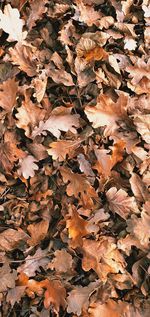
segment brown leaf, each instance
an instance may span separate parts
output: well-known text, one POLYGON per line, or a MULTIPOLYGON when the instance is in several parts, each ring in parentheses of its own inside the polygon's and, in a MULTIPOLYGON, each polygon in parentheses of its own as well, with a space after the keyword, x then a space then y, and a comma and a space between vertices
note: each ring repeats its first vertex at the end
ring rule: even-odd
POLYGON ((34 26, 35 26, 37 21, 42 18, 42 15, 47 11, 47 7, 46 9, 45 4, 49 1, 47 0, 32 0, 31 4, 30 2, 30 7, 29 16, 27 20, 27 25, 30 31, 34 26))
POLYGON ((81 315, 83 310, 87 310, 89 305, 89 297, 91 296, 92 292, 94 292, 97 287, 98 287, 99 281, 95 281, 97 282, 90 283, 87 287, 77 286, 70 292, 67 298, 67 305, 68 303, 67 312, 69 313, 73 313, 78 315, 76 316, 80 316, 81 315))
POLYGON ((59 162, 61 162, 65 160, 66 160, 66 156, 69 156, 67 157, 72 158, 74 155, 76 148, 80 146, 81 142, 80 140, 75 141, 67 140, 58 140, 57 142, 53 142, 49 144, 50 148, 51 149, 47 149, 48 154, 51 156, 52 156, 53 160, 57 160, 58 158, 59 162))
POLYGON ((47 220, 43 220, 38 223, 36 223, 30 224, 27 228, 28 232, 30 233, 31 237, 28 241, 28 243, 30 246, 34 246, 40 243, 42 239, 43 240, 46 237, 49 226, 49 221, 47 220))
POLYGON ((18 175, 21 176, 21 175, 26 179, 30 178, 28 177, 33 177, 35 175, 35 171, 39 169, 38 165, 36 164, 37 160, 31 155, 29 155, 24 158, 19 160, 19 166, 20 166, 18 170, 17 171, 18 175))
POLYGON ((131 176, 130 180, 129 180, 131 185, 132 193, 133 191, 134 195, 138 201, 142 202, 148 200, 148 199, 150 196, 150 195, 145 185, 142 180, 136 173, 132 173, 131 176))
MULTIPOLYGON (((126 302, 121 301, 115 302, 114 300, 110 299, 105 303, 97 302, 90 305, 89 311, 90 313, 90 317, 100 317, 98 316, 105 317, 109 317, 107 316, 116 317, 120 317, 124 315, 129 316, 131 316, 130 313, 130 307, 128 303, 126 302), (129 315, 128 314, 129 312, 129 315)), ((136 317, 136 315, 132 315, 134 317, 136 317)))
POLYGON ((129 197, 127 193, 124 190, 120 189, 117 192, 117 188, 113 187, 112 187, 107 191, 106 195, 109 205, 110 210, 120 215, 123 219, 127 219, 130 214, 133 213, 138 213, 138 208, 134 197, 129 197))
POLYGON ((32 137, 34 138, 38 135, 45 134, 45 131, 49 131, 50 132, 57 138, 59 138, 61 134, 61 130, 62 131, 66 132, 70 130, 72 133, 76 133, 76 129, 75 128, 79 127, 79 115, 76 114, 72 115, 71 114, 71 108, 60 107, 56 107, 51 113, 51 115, 48 120, 44 122, 42 121, 40 121, 39 127, 38 127, 33 130, 32 137))
POLYGON ((16 79, 8 79, 7 81, 3 82, 0 86, 0 107, 1 107, 8 113, 12 112, 12 110, 15 105, 16 99, 16 95, 18 88, 18 83, 14 80, 16 79))
POLYGON ((64 249, 60 249, 62 250, 57 250, 54 252, 55 258, 48 264, 48 268, 53 269, 55 269, 56 272, 63 273, 70 273, 68 272, 72 270, 73 262, 72 256, 64 249))
POLYGON ((134 123, 136 126, 137 130, 141 135, 142 139, 149 144, 150 144, 150 114, 146 114, 144 115, 135 115, 134 119, 134 123))
POLYGON ((41 281, 41 285, 42 283, 44 288, 45 286, 46 290, 44 294, 44 306, 47 310, 50 306, 51 305, 53 305, 53 309, 56 314, 58 315, 61 306, 64 310, 66 306, 66 291, 62 284, 59 280, 51 280, 51 281, 47 279, 48 280, 45 280, 43 284, 41 281))
POLYGON ((13 270, 11 273, 11 269, 7 261, 0 269, 0 281, 1 279, 0 288, 0 292, 3 292, 7 291, 8 288, 14 288, 15 286, 15 281, 17 278, 17 274, 16 270, 13 270))
POLYGON ((13 249, 18 248, 21 241, 25 241, 24 242, 28 239, 29 236, 21 229, 17 230, 19 231, 12 229, 8 229, 0 233, 0 250, 8 251, 12 251, 13 249))
POLYGON ((27 75, 31 77, 36 75, 36 59, 35 54, 36 48, 32 46, 28 45, 22 45, 19 43, 17 43, 14 48, 10 48, 9 53, 10 51, 11 59, 11 60, 14 65, 18 65, 18 66, 20 70, 25 72, 27 75))

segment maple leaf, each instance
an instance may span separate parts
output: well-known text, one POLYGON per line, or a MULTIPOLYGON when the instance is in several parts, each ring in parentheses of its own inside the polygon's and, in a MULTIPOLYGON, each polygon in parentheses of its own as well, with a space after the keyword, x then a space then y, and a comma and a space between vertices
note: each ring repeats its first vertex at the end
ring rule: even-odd
POLYGON ((16 100, 16 95, 18 88, 18 83, 14 80, 16 79, 7 79, 9 80, 5 81, 1 84, 0 85, 0 107, 1 107, 8 113, 12 112, 12 110, 15 104, 16 100))
POLYGON ((15 281, 17 278, 17 274, 16 270, 13 270, 11 273, 11 269, 7 261, 0 269, 0 281, 1 279, 0 288, 0 292, 4 292, 9 288, 14 288, 15 286, 15 281))
POLYGON ((67 299, 67 304, 68 304, 67 308, 67 312, 77 314, 77 316, 80 316, 83 310, 87 310, 88 308, 89 302, 89 298, 98 286, 99 285, 99 281, 95 281, 97 282, 90 283, 87 287, 77 286, 71 291, 70 291, 68 296, 67 299))
POLYGON ((56 272, 65 273, 70 273, 68 272, 72 270, 73 262, 72 256, 64 249, 60 249, 62 250, 56 250, 54 253, 55 258, 48 264, 48 268, 57 270, 56 271, 56 272))
POLYGON ((10 228, 10 229, 5 230, 4 232, 0 233, 0 250, 10 251, 18 247, 21 241, 25 241, 27 240, 29 236, 21 229, 17 230, 19 231, 10 228))
POLYGON ((66 132, 70 130, 72 133, 76 133, 76 129, 75 128, 79 127, 79 115, 76 114, 72 115, 71 114, 71 108, 60 107, 56 107, 51 113, 51 115, 48 120, 44 121, 46 122, 40 121, 39 127, 38 127, 33 130, 32 137, 34 138, 38 135, 45 134, 45 131, 49 131, 50 132, 57 138, 59 138, 61 134, 61 130, 62 131, 66 132))
POLYGON ((10 4, 6 4, 4 8, 4 14, 0 9, 0 28, 2 28, 5 32, 9 34, 7 41, 11 42, 16 41, 21 42, 26 38, 27 34, 26 30, 24 33, 22 30, 25 23, 24 20, 20 19, 20 14, 17 8, 12 8, 10 4))
POLYGON ((28 241, 28 243, 30 246, 34 246, 40 243, 45 237, 47 233, 49 225, 49 221, 47 220, 43 220, 39 222, 34 224, 34 223, 29 225, 27 228, 28 232, 30 233, 31 237, 28 241))
POLYGON ((113 131, 117 129, 117 122, 125 117, 127 104, 128 97, 124 94, 120 94, 119 99, 118 97, 117 103, 114 103, 111 98, 106 95, 102 94, 98 97, 96 106, 86 106, 85 109, 85 113, 87 116, 90 122, 93 122, 93 127, 96 128, 100 127, 107 126, 107 130, 110 136, 111 131, 113 131))
POLYGON ((19 164, 20 166, 18 170, 17 171, 19 176, 23 175, 24 178, 27 179, 30 177, 33 177, 35 175, 35 171, 39 169, 37 164, 34 162, 38 162, 37 161, 32 155, 28 155, 24 158, 19 160, 19 164))
POLYGON ((123 219, 127 219, 130 214, 134 212, 134 213, 138 213, 138 208, 134 197, 129 197, 127 193, 127 192, 123 191, 125 190, 119 189, 118 192, 116 187, 112 187, 107 191, 106 195, 109 205, 110 210, 120 215, 123 219))
POLYGON ((58 159, 60 163, 61 162, 65 160, 66 160, 66 156, 69 156, 67 157, 72 158, 74 155, 76 148, 80 146, 81 141, 62 140, 58 140, 57 142, 53 142, 49 144, 50 148, 51 149, 47 149, 48 154, 51 156, 52 156, 53 160, 57 160, 58 159))

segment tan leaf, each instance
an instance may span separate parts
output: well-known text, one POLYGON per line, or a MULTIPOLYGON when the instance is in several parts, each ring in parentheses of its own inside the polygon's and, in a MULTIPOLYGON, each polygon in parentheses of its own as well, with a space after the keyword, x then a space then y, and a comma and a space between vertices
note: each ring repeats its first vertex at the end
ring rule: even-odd
POLYGON ((30 100, 29 96, 25 96, 25 100, 22 103, 21 107, 17 108, 17 114, 15 115, 18 120, 16 123, 16 126, 21 129, 23 129, 25 130, 25 134, 26 136, 31 138, 32 131, 34 130, 35 126, 37 126, 40 120, 43 120, 45 116, 45 110, 40 108, 36 105, 30 100))
POLYGON ((122 94, 118 97, 117 103, 114 103, 111 98, 106 95, 102 94, 98 97, 96 106, 86 106, 85 108, 85 112, 90 122, 93 122, 93 127, 96 128, 107 125, 107 130, 112 129, 110 130, 115 130, 117 127, 117 121, 122 119, 125 115, 125 111, 126 111, 128 97, 126 95, 122 94))
POLYGON ((34 246, 40 243, 42 239, 43 240, 46 236, 48 231, 49 225, 49 221, 47 220, 43 220, 37 223, 30 224, 27 228, 28 232, 30 233, 31 237, 28 241, 28 243, 30 246, 34 246))
POLYGON ((65 273, 70 273, 68 272, 72 270, 73 262, 72 256, 64 249, 60 249, 62 250, 57 250, 54 252, 55 258, 48 264, 48 268, 53 269, 55 269, 56 272, 65 273))
POLYGON ((54 312, 58 315, 61 306, 64 310, 66 306, 66 291, 62 284, 59 280, 45 280, 45 285, 43 285, 46 289, 45 293, 44 294, 44 306, 47 310, 50 306, 51 305, 53 305, 54 312))
POLYGON ((17 230, 19 231, 10 228, 6 230, 1 233, 0 234, 0 250, 9 251, 11 251, 16 248, 20 246, 19 245, 21 241, 25 241, 27 240, 29 236, 21 229, 17 230))
POLYGON ((44 122, 42 121, 40 121, 39 127, 38 127, 33 130, 32 137, 34 138, 38 135, 47 133, 44 131, 48 131, 52 133, 55 137, 59 138, 61 134, 61 130, 62 131, 66 132, 70 130, 72 133, 76 133, 76 129, 75 128, 79 127, 79 115, 76 114, 72 115, 71 114, 71 108, 60 107, 56 107, 51 113, 51 115, 48 120, 44 122))
POLYGON ((144 205, 143 209, 141 213, 141 217, 139 219, 136 215, 132 215, 131 217, 132 218, 127 220, 128 228, 127 226, 127 231, 129 232, 137 238, 142 246, 146 249, 150 248, 149 247, 150 231, 150 214, 149 216, 150 210, 150 203, 148 200, 144 205))
POLYGON ((95 11, 93 7, 88 5, 84 5, 83 1, 81 0, 76 0, 75 2, 77 6, 76 8, 75 17, 77 16, 77 19, 81 22, 83 22, 89 26, 92 26, 93 24, 97 24, 97 22, 101 17, 101 13, 97 11, 95 11))
POLYGON ((81 172, 82 172, 87 176, 93 177, 95 176, 92 169, 89 161, 88 160, 87 161, 85 157, 81 152, 79 155, 78 153, 77 159, 79 163, 79 165, 81 172))
POLYGON ((52 156, 53 160, 57 160, 57 159, 61 162, 65 160, 66 160, 66 156, 69 156, 67 157, 72 158, 74 155, 76 148, 80 146, 81 142, 81 141, 62 140, 60 140, 56 141, 58 142, 53 142, 49 144, 50 148, 51 149, 47 149, 48 154, 51 156, 52 156))
POLYGON ((123 257, 117 248, 115 241, 112 237, 104 236, 102 236, 99 240, 99 241, 83 238, 83 244, 82 248, 83 252, 82 266, 83 270, 88 271, 92 268, 97 274, 102 281, 106 281, 107 279, 107 275, 111 273, 119 273, 119 271, 123 273, 124 273, 125 269, 125 265, 126 265, 123 257))
POLYGON ((2 107, 7 113, 12 112, 12 110, 15 104, 16 100, 16 95, 18 88, 18 83, 14 80, 16 79, 9 79, 1 84, 0 85, 0 107, 2 107))
POLYGON ((72 196, 73 195, 77 198, 78 198, 80 193, 81 197, 81 198, 84 203, 86 204, 89 200, 89 204, 93 197, 93 199, 98 199, 97 194, 94 189, 87 180, 85 176, 81 174, 75 173, 72 172, 69 168, 65 167, 60 167, 60 171, 63 178, 64 183, 68 183, 69 180, 69 183, 66 190, 68 196, 72 196))
POLYGON ((9 50, 11 58, 11 60, 14 65, 18 65, 18 66, 20 70, 25 72, 27 75, 31 77, 36 75, 36 59, 35 54, 36 48, 32 46, 26 45, 22 45, 19 43, 17 43, 14 48, 10 48, 9 50))
POLYGON ((11 269, 8 263, 6 262, 0 269, 0 281, 1 279, 0 288, 0 292, 4 292, 7 291, 8 288, 14 288, 15 286, 15 281, 17 278, 17 273, 14 269, 11 273, 11 269))
POLYGON ((30 178, 28 177, 33 177, 35 175, 35 171, 39 169, 38 165, 34 162, 38 162, 37 161, 32 155, 28 155, 24 158, 19 160, 19 164, 20 166, 18 170, 17 171, 18 175, 22 176, 26 179, 30 178))
POLYGON ((142 180, 136 173, 132 173, 131 177, 129 181, 130 181, 132 191, 134 194, 134 195, 138 201, 142 202, 148 200, 148 196, 150 199, 150 195, 145 185, 142 180))
POLYGON ((129 77, 132 78, 131 83, 134 86, 138 84, 141 80, 144 76, 145 77, 150 80, 150 71, 149 73, 150 67, 150 58, 148 62, 149 63, 145 63, 145 62, 142 58, 138 58, 136 62, 133 66, 131 65, 126 67, 126 71, 130 74, 129 77))
POLYGON ((146 114, 144 115, 140 115, 134 116, 134 123, 136 126, 137 130, 141 135, 142 139, 149 144, 150 144, 150 114, 146 114))
POLYGON ((74 84, 71 74, 67 72, 63 69, 60 70, 55 68, 49 68, 47 74, 47 75, 53 79, 53 81, 57 83, 58 84, 64 84, 66 86, 74 86, 74 84))
POLYGON ((89 297, 91 296, 92 292, 94 292, 97 287, 98 287, 99 281, 91 283, 86 287, 78 286, 77 286, 70 292, 67 298, 67 305, 68 303, 67 312, 69 313, 73 313, 78 315, 76 316, 80 316, 81 315, 83 310, 87 310, 89 305, 89 297))
POLYGON ((66 216, 66 228, 68 229, 69 237, 71 240, 70 245, 72 248, 76 248, 80 246, 82 246, 82 237, 86 236, 88 233, 87 227, 88 223, 86 220, 85 220, 80 216, 79 215, 75 207, 71 206, 73 207, 70 206, 69 213, 70 214, 66 216))
POLYGON ((28 18, 27 21, 27 25, 30 31, 34 26, 35 26, 37 21, 42 18, 42 15, 47 11, 47 7, 46 9, 45 4, 49 1, 47 0, 33 0, 30 4, 30 9, 29 13, 30 13, 28 18))
POLYGON ((9 34, 7 41, 11 42, 16 41, 20 42, 24 40, 26 38, 27 34, 26 30, 24 33, 22 30, 25 23, 24 20, 20 19, 20 14, 17 8, 12 8, 10 4, 6 4, 4 8, 4 14, 0 9, 0 28, 2 28, 5 32, 9 34))
POLYGON ((112 187, 107 191, 106 196, 109 203, 109 206, 110 210, 120 215, 122 218, 127 219, 130 214, 132 213, 136 213, 138 212, 138 208, 134 197, 132 196, 133 197, 128 196, 127 192, 123 191, 125 190, 119 189, 118 192, 116 187, 112 187))
MULTIPOLYGON (((42 249, 38 248, 34 255, 30 256, 30 255, 27 256, 25 260, 25 263, 20 265, 17 269, 18 274, 19 273, 23 273, 27 275, 29 277, 34 276, 39 269, 39 267, 41 267, 45 268, 49 261, 48 257, 45 255, 47 255, 47 251, 42 249)), ((36 234, 37 236, 37 233, 36 234)))
POLYGON ((47 82, 47 76, 43 73, 38 76, 40 77, 33 78, 32 81, 31 87, 34 87, 35 90, 34 97, 36 97, 38 103, 40 103, 42 100, 44 96, 46 90, 47 82))
POLYGON ((18 304, 25 292, 26 286, 17 286, 13 288, 8 290, 7 297, 6 296, 6 301, 10 303, 12 307, 13 307, 16 302, 17 302, 18 304))
MULTIPOLYGON (((128 303, 126 302, 121 301, 115 302, 114 300, 110 299, 107 302, 102 304, 101 302, 92 303, 89 309, 90 317, 106 317, 110 316, 113 317, 130 316, 130 307, 128 303)), ((133 315, 131 316, 135 317, 137 316, 133 315)))

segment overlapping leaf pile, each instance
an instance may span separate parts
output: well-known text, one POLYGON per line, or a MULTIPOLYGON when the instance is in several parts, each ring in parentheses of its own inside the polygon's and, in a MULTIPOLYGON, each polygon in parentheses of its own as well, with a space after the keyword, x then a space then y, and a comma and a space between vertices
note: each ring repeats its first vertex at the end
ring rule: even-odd
POLYGON ((149 247, 150 229, 150 57, 150 6, 148 0, 107 1, 101 0, 5 0, 1 2, 0 17, 0 157, 0 190, 1 194, 0 221, 0 287, 1 317, 15 316, 30 317, 66 316, 99 317, 149 317, 150 305, 150 251, 149 247))

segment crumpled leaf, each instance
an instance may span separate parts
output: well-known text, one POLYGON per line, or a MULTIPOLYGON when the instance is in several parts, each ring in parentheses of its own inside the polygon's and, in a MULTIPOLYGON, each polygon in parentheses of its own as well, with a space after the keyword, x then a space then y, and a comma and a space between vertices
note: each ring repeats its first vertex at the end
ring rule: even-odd
POLYGON ((67 298, 67 305, 68 303, 67 312, 69 313, 73 313, 78 315, 76 316, 80 316, 82 312, 82 310, 87 310, 89 303, 89 298, 94 291, 95 291, 96 287, 98 287, 99 281, 95 281, 97 282, 90 283, 87 287, 77 286, 70 292, 67 298))
POLYGON ((63 273, 70 273, 68 272, 72 270, 73 262, 72 256, 64 249, 60 249, 62 250, 57 250, 54 252, 55 258, 48 264, 48 268, 53 269, 55 269, 56 272, 63 273))
POLYGON ((20 19, 20 14, 17 8, 12 8, 10 4, 6 4, 4 8, 4 14, 0 9, 0 28, 2 28, 5 32, 9 34, 7 41, 12 42, 14 41, 21 42, 25 39, 27 35, 27 31, 22 32, 23 27, 25 23, 23 19, 20 19))
POLYGON ((48 154, 51 156, 52 156, 53 160, 57 160, 58 159, 60 163, 61 162, 65 160, 68 155, 69 158, 73 157, 75 152, 76 148, 80 146, 81 141, 75 140, 76 141, 66 140, 59 140, 56 142, 52 142, 50 145, 49 143, 50 149, 47 149, 48 154))
POLYGON ((113 187, 112 187, 107 191, 106 195, 109 205, 110 210, 120 215, 123 219, 127 219, 130 214, 133 213, 138 213, 138 208, 134 197, 132 196, 133 197, 128 196, 128 195, 124 190, 120 189, 117 192, 117 188, 113 187))
POLYGON ((34 162, 38 162, 37 161, 32 155, 28 155, 24 158, 19 160, 19 163, 20 167, 17 171, 20 176, 22 175, 25 179, 29 179, 27 178, 32 177, 35 175, 35 170, 36 172, 39 168, 37 164, 34 162))
POLYGON ((21 241, 26 241, 28 239, 28 235, 21 229, 17 230, 19 231, 10 228, 0 233, 0 250, 9 251, 10 251, 18 247, 21 241))
POLYGON ((61 130, 62 131, 66 132, 70 130, 72 133, 76 133, 76 129, 75 128, 79 127, 79 115, 76 114, 72 115, 70 114, 71 110, 70 108, 60 107, 56 107, 51 113, 51 115, 48 120, 44 122, 42 121, 40 121, 39 127, 38 127, 33 130, 32 137, 34 138, 38 135, 45 134, 46 132, 44 131, 48 131, 52 133, 55 137, 59 138, 61 134, 61 130))
POLYGON ((150 114, 147 114, 143 115, 138 115, 136 116, 135 114, 134 121, 135 126, 136 124, 137 130, 141 135, 142 139, 149 144, 150 144, 150 114))
POLYGON ((30 246, 34 246, 40 243, 40 241, 44 239, 47 233, 49 225, 49 221, 47 220, 43 220, 37 223, 31 224, 27 227, 27 229, 31 236, 31 238, 27 241, 30 246))
MULTIPOLYGON (((130 315, 130 305, 126 302, 121 301, 115 302, 114 300, 110 299, 105 303, 97 302, 90 305, 89 311, 90 313, 90 317, 100 317, 98 316, 105 317, 109 317, 107 316, 116 317, 120 317, 124 315, 128 316, 132 316, 130 315)), ((136 316, 134 315, 132 315, 134 317, 136 316)))
POLYGON ((16 99, 16 95, 18 88, 18 83, 14 80, 16 79, 7 79, 9 80, 5 81, 1 84, 0 85, 0 107, 2 108, 8 113, 12 112, 12 110, 15 105, 16 99))
POLYGON ((37 20, 39 20, 46 11, 48 9, 45 6, 45 4, 49 1, 47 0, 33 0, 30 4, 30 12, 29 16, 27 20, 27 25, 30 31, 36 24, 37 20))
POLYGON ((15 281, 17 278, 17 274, 16 270, 12 270, 12 271, 11 273, 11 269, 7 261, 0 269, 0 277, 1 281, 0 286, 0 292, 4 292, 7 291, 8 288, 14 288, 15 286, 15 281))
POLYGON ((29 277, 33 277, 39 269, 39 267, 41 267, 45 268, 49 261, 49 260, 47 256, 47 251, 43 250, 39 248, 38 248, 34 255, 30 256, 30 255, 27 256, 25 260, 25 263, 20 265, 17 270, 17 272, 26 274, 29 277))

